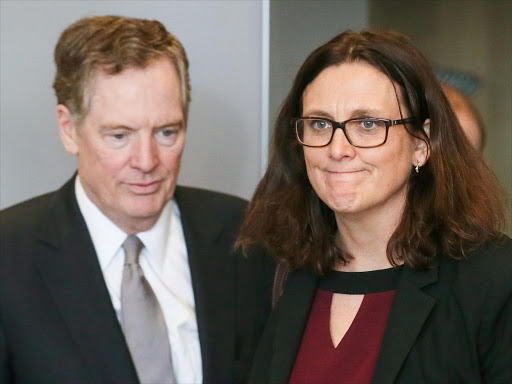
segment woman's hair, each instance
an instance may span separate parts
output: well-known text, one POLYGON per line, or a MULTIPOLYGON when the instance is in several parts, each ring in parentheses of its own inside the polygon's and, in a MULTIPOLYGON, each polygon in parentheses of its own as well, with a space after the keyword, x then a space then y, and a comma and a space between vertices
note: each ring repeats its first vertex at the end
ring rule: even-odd
POLYGON ((363 62, 371 65, 387 75, 393 82, 402 117, 414 117, 417 122, 406 126, 408 133, 427 142, 430 158, 417 175, 411 168, 405 205, 401 219, 387 245, 387 256, 392 265, 402 262, 414 269, 426 269, 434 264, 438 251, 457 259, 464 257, 464 252, 489 240, 499 240, 505 223, 503 204, 504 195, 492 172, 466 138, 427 60, 408 38, 396 32, 346 31, 312 52, 301 67, 277 117, 271 145, 269 163, 265 174, 260 182, 250 203, 236 245, 243 248, 255 244, 261 244, 281 262, 293 268, 309 268, 321 274, 333 268, 336 263, 349 261, 351 256, 336 245, 337 226, 334 213, 317 195, 307 177, 303 148, 296 138, 291 118, 302 116, 302 97, 305 89, 324 69, 344 63, 363 62), (424 132, 423 125, 426 119, 430 119, 430 133, 424 132))

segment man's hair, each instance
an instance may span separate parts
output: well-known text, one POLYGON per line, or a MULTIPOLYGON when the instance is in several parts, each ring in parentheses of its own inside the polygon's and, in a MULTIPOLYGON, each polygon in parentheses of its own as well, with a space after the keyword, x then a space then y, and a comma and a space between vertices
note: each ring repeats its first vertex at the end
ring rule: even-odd
POLYGON ((346 63, 368 63, 389 77, 394 86, 402 117, 413 117, 415 122, 404 126, 410 135, 424 141, 430 153, 430 158, 417 175, 411 166, 404 212, 387 246, 387 258, 394 265, 403 262, 411 268, 424 269, 434 265, 438 252, 443 252, 450 257, 461 258, 469 248, 475 247, 488 240, 500 238, 505 221, 501 189, 494 176, 478 153, 464 137, 457 120, 427 60, 408 38, 396 32, 346 31, 312 52, 300 68, 291 89, 280 110, 274 129, 267 171, 256 189, 236 244, 243 248, 257 243, 263 245, 281 262, 294 268, 307 267, 321 274, 332 268, 336 263, 350 260, 351 256, 336 244, 337 227, 334 213, 318 196, 312 187, 307 175, 303 148, 296 138, 291 119, 302 115, 302 98, 305 89, 324 69, 346 63), (430 119, 430 131, 426 133, 422 126, 426 119, 430 119))
POLYGON ((166 30, 159 21, 123 17, 119 16, 97 16, 78 20, 63 31, 55 48, 54 57, 56 65, 56 73, 53 85, 58 103, 66 106, 71 112, 74 118, 79 121, 87 114, 90 100, 91 82, 99 70, 111 75, 118 74, 126 68, 144 68, 156 60, 163 58, 168 58, 176 70, 180 83, 182 108, 186 120, 190 99, 190 85, 186 52, 178 39, 166 30))

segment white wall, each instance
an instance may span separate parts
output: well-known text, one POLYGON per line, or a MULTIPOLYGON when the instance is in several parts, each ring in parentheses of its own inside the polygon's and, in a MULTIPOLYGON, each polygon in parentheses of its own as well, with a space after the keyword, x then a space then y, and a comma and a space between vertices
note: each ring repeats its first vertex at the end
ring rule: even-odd
POLYGON ((2 0, 0 12, 0 209, 39 194, 56 189, 70 177, 76 168, 76 160, 65 152, 59 140, 55 115, 56 101, 51 86, 54 74, 53 49, 62 30, 80 17, 104 14, 113 14, 159 20, 182 41, 189 56, 192 88, 192 100, 187 140, 179 183, 215 189, 248 198, 252 193, 260 175, 261 107, 261 89, 262 3, 258 1, 8 1, 2 0))

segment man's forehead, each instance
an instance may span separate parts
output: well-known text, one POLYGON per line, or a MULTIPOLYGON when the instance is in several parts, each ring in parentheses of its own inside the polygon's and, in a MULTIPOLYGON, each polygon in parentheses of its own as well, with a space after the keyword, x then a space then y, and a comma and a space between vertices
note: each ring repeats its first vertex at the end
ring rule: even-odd
POLYGON ((181 102, 180 80, 176 71, 169 59, 162 59, 145 66, 128 66, 113 74, 108 67, 100 68, 91 74, 90 78, 84 89, 85 96, 91 101, 100 93, 103 97, 108 96, 115 96, 115 92, 122 93, 118 96, 123 96, 127 92, 136 92, 140 94, 156 91, 166 93, 173 98, 179 98, 181 102))

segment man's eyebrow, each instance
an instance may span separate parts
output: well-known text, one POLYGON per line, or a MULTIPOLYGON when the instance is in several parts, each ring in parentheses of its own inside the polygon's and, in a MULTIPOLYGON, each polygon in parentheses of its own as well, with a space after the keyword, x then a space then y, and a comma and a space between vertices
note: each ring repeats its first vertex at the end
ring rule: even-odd
POLYGON ((120 129, 129 130, 134 130, 136 129, 125 125, 119 124, 105 124, 107 125, 102 125, 100 126, 100 130, 104 130, 104 131, 120 129))
POLYGON ((174 121, 165 123, 159 126, 154 127, 154 129, 162 129, 175 126, 180 126, 181 128, 184 124, 184 122, 182 119, 174 121))
MULTIPOLYGON (((100 126, 101 131, 102 130, 114 130, 118 129, 131 130, 137 130, 137 128, 122 124, 106 124, 100 126)), ((152 128, 156 130, 157 130, 175 126, 183 126, 184 122, 182 119, 174 121, 165 123, 155 127, 152 128)))

